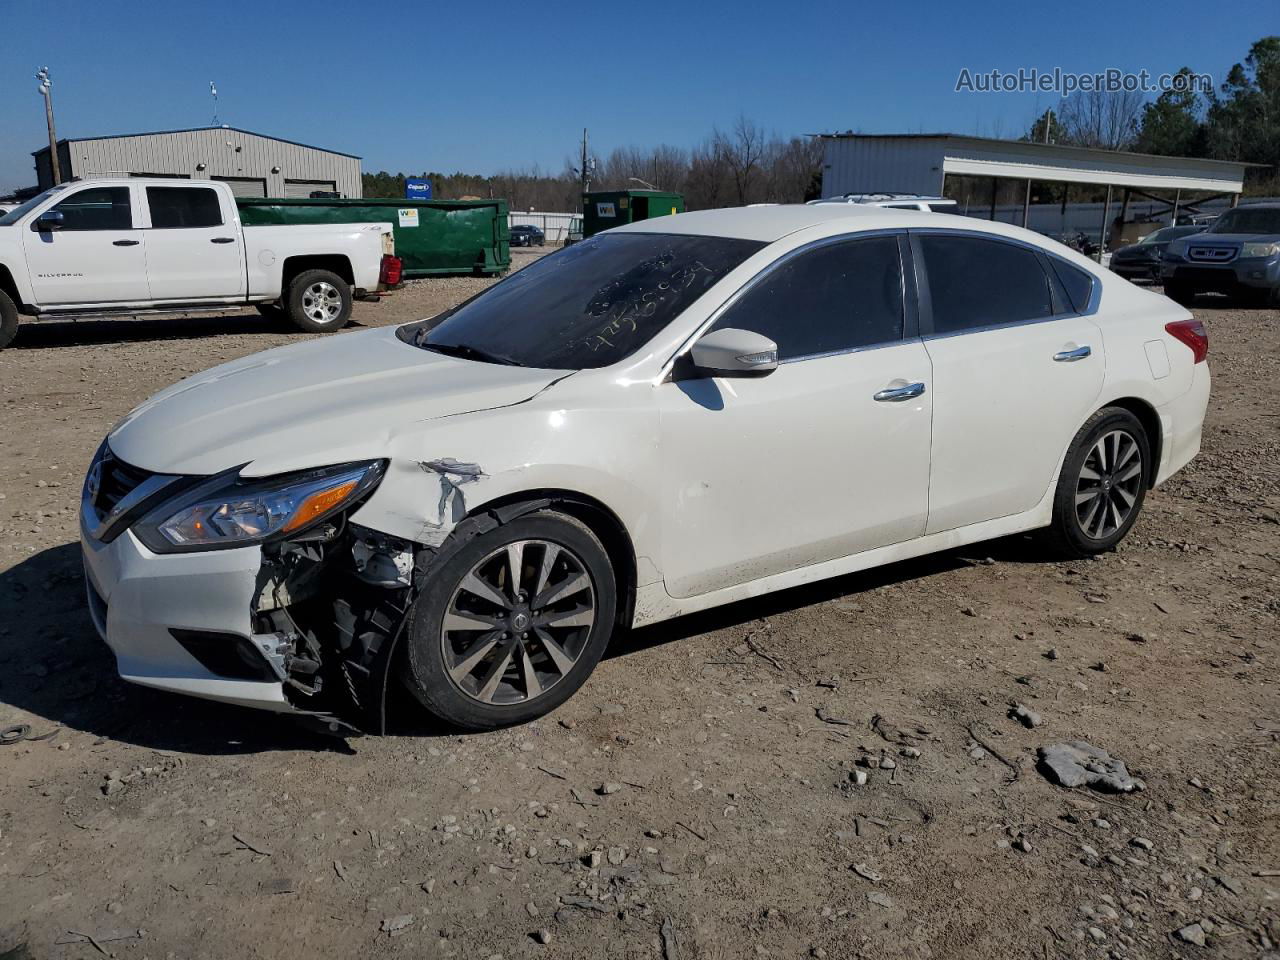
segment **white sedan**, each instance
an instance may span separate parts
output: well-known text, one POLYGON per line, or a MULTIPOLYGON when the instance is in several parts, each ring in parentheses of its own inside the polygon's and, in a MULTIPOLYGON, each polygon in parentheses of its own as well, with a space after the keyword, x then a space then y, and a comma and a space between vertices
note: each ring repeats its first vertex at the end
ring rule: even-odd
POLYGON ((472 730, 527 720, 555 708, 581 686, 618 631, 808 582, 1021 531, 1043 529, 1047 550, 1078 557, 1112 549, 1136 522, 1145 494, 1197 454, 1210 387, 1205 329, 1184 309, 1025 229, 939 214, 829 204, 696 212, 619 227, 539 260, 437 319, 298 344, 222 365, 162 391, 115 425, 94 459, 83 490, 82 536, 91 614, 128 680, 165 690, 380 727, 388 683, 401 682, 432 713, 472 730))

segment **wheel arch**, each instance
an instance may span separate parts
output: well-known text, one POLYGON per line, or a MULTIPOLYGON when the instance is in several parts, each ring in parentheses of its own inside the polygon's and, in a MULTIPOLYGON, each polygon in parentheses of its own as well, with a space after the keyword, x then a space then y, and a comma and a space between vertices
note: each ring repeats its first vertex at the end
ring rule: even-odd
POLYGON ((1139 421, 1147 435, 1151 455, 1147 470, 1146 481, 1148 488, 1154 487, 1162 458, 1163 444, 1163 432, 1160 417, 1154 406, 1147 401, 1132 395, 1111 400, 1098 408, 1118 407, 1132 413, 1139 421))
POLYGON ((4 292, 13 302, 20 315, 24 309, 24 298, 17 285, 16 279, 9 269, 5 264, 0 263, 0 292, 4 292))
POLYGON ((573 517, 588 526, 604 547, 616 572, 618 592, 617 615, 619 628, 630 625, 634 609, 638 566, 637 556, 631 535, 617 513, 596 497, 567 489, 545 488, 510 493, 484 503, 468 513, 468 517, 489 513, 505 519, 523 515, 525 506, 530 511, 548 506, 573 517))
POLYGON ((322 269, 332 272, 341 278, 350 286, 354 286, 354 273, 350 259, 345 255, 339 254, 307 255, 303 254, 286 258, 282 265, 282 295, 286 297, 293 280, 302 272, 313 269, 322 269))

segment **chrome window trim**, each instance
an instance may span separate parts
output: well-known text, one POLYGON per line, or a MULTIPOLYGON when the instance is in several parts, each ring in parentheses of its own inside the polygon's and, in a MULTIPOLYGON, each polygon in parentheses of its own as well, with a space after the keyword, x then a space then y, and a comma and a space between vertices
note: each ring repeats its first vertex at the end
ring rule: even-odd
MULTIPOLYGON (((1090 280, 1090 294, 1085 309, 1081 311, 1071 310, 1043 317, 989 324, 957 331, 921 333, 921 340, 929 341, 1044 323, 1070 318, 1095 316, 1099 311, 1102 285, 1100 278, 1090 270, 1085 269, 1053 251, 1033 242, 984 231, 959 228, 930 227, 926 228, 907 228, 909 236, 961 236, 1008 244, 1024 249, 1045 259, 1057 260, 1069 268, 1086 273, 1090 280)), ((932 297, 930 292, 927 308, 922 303, 921 312, 923 321, 927 309, 929 326, 933 327, 932 306, 932 297)), ((917 261, 927 283, 928 269, 923 256, 914 257, 915 251, 913 246, 913 258, 917 261)), ((1065 284, 1058 278, 1058 283, 1065 288, 1065 284)))
MULTIPOLYGON (((658 383, 669 381, 675 362, 690 350, 693 344, 748 292, 770 274, 800 256, 824 247, 849 242, 886 237, 903 238, 908 234, 905 228, 895 227, 840 234, 816 239, 782 254, 746 281, 712 312, 709 316, 681 345, 665 363, 658 377, 658 383)), ((910 264, 902 257, 901 242, 899 252, 903 334, 896 340, 888 340, 877 343, 779 360, 779 366, 801 361, 839 356, 910 342, 919 339, 918 335, 907 336, 911 299, 907 288, 906 274, 910 264)))

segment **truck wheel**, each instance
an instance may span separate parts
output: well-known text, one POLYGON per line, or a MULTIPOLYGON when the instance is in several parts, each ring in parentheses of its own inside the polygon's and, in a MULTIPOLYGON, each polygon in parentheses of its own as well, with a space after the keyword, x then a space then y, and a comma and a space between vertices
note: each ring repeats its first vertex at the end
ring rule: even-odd
POLYGON ((1164 294, 1176 303, 1185 306, 1190 306, 1195 299, 1197 291, 1185 284, 1172 281, 1166 281, 1163 286, 1164 294))
POLYGON ((16 336, 19 322, 17 307, 9 296, 4 292, 0 290, 0 349, 4 348, 10 344, 16 336))
POLYGON ((352 310, 352 294, 350 286, 342 278, 330 271, 318 269, 304 271, 295 277, 289 287, 287 298, 287 311, 290 319, 299 328, 308 332, 331 332, 341 329, 349 322, 352 310))

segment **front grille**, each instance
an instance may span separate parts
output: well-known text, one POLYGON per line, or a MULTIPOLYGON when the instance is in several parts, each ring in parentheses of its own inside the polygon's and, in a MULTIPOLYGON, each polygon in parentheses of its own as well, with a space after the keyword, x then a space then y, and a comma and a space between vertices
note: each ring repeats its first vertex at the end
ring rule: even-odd
POLYGON ((1223 263, 1230 261, 1236 256, 1237 251, 1234 247, 1216 246, 1191 246, 1188 251, 1188 258, 1193 261, 1223 263))
POLYGON ((126 496, 142 483, 154 475, 151 472, 128 464, 115 457, 109 450, 105 450, 101 459, 98 491, 93 504, 100 516, 105 516, 126 496))

